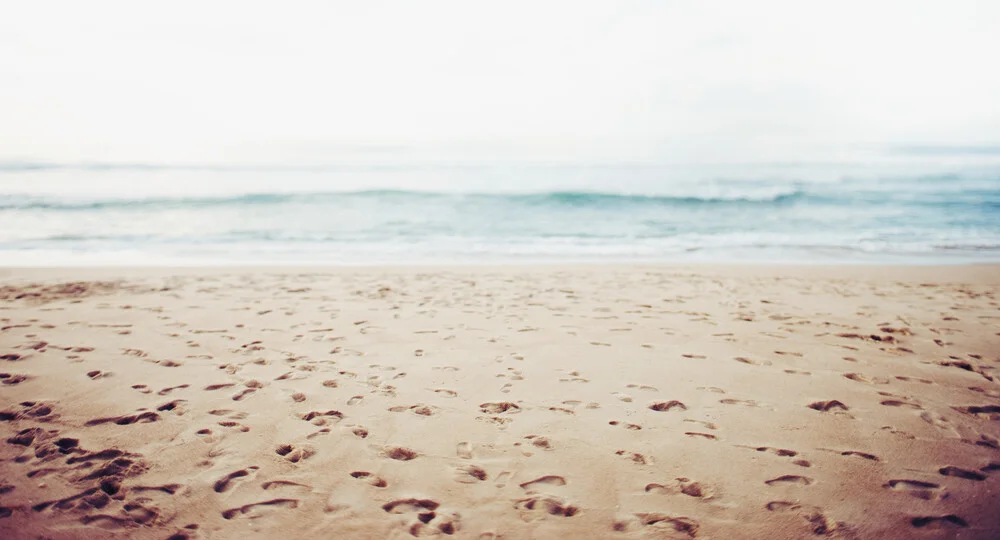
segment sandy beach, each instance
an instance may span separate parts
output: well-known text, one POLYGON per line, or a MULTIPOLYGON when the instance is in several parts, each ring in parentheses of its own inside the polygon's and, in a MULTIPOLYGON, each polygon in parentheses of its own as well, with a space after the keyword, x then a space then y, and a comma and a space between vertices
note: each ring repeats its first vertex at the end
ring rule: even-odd
POLYGON ((481 539, 562 538, 999 538, 1000 525, 1000 269, 996 266, 909 267, 621 266, 384 268, 0 269, 0 535, 4 538, 403 538, 432 536, 481 539))

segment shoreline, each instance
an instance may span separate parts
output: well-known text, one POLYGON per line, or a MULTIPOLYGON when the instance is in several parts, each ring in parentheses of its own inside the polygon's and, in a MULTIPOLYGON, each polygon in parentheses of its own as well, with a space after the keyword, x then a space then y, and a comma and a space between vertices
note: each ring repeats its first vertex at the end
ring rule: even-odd
POLYGON ((924 279, 940 280, 944 278, 951 282, 973 281, 984 284, 1000 284, 1000 263, 897 265, 768 264, 720 263, 677 264, 663 263, 595 262, 582 264, 516 263, 499 264, 477 263, 460 264, 352 265, 263 265, 121 266, 46 266, 0 267, 0 280, 24 281, 33 279, 79 281, 106 279, 110 276, 120 279, 239 274, 326 274, 333 275, 356 274, 410 275, 424 273, 464 273, 480 275, 494 273, 545 273, 558 272, 607 274, 615 272, 632 271, 730 277, 775 277, 831 279, 890 280, 918 281, 924 279))
POLYGON ((898 267, 940 267, 1000 265, 1000 258, 993 256, 962 256, 892 255, 887 257, 863 256, 852 253, 840 258, 829 255, 810 254, 786 257, 778 255, 692 257, 683 255, 676 257, 624 257, 613 254, 602 256, 504 256, 493 258, 486 256, 455 257, 451 255, 432 255, 408 258, 404 257, 372 257, 345 255, 346 261, 328 256, 310 259, 308 254, 299 253, 292 257, 282 257, 269 254, 261 259, 243 255, 233 258, 149 256, 130 255, 121 257, 97 252, 74 257, 26 257, 30 252, 6 253, 6 260, 0 263, 0 269, 57 268, 211 268, 226 267, 267 268, 282 267, 305 268, 439 267, 520 266, 699 266, 771 266, 898 267))

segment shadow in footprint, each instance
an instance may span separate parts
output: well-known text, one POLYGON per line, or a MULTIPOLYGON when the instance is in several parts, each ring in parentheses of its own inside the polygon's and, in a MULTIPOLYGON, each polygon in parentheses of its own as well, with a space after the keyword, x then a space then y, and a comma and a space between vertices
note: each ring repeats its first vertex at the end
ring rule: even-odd
POLYGON ((846 411, 850 409, 843 403, 837 400, 831 400, 829 401, 820 401, 809 404, 808 407, 815 410, 823 412, 827 412, 835 410, 841 410, 846 411))
POLYGON ((520 484, 519 485, 522 489, 529 490, 546 486, 563 486, 567 483, 564 477, 555 475, 546 475, 520 484))
POLYGON ((222 517, 227 520, 246 514, 260 507, 297 508, 299 504, 299 499, 273 499, 271 500, 248 504, 243 506, 226 510, 222 512, 222 517))
POLYGON ((925 500, 936 500, 945 498, 946 494, 940 485, 934 483, 915 480, 901 479, 894 479, 887 482, 884 487, 905 493, 917 498, 925 500))
POLYGON ((952 466, 948 466, 939 469, 939 474, 946 476, 952 476, 964 479, 978 481, 986 480, 987 476, 979 472, 964 469, 952 466))
POLYGON ((214 485, 215 492, 222 493, 230 489, 233 480, 240 478, 249 476, 252 471, 258 470, 258 466, 251 466, 244 469, 235 471, 218 480, 214 485))
POLYGON ((679 401, 675 400, 664 402, 654 402, 647 407, 651 410, 659 412, 664 412, 669 411, 675 408, 682 410, 687 410, 688 408, 685 404, 679 401))
POLYGON ((911 519, 911 525, 916 528, 923 528, 932 525, 938 525, 948 527, 950 526, 962 528, 967 528, 969 525, 964 519, 954 514, 950 514, 942 516, 929 516, 915 517, 911 519))
POLYGON ((773 479, 765 481, 765 484, 770 485, 792 484, 809 485, 813 483, 812 479, 807 477, 796 475, 784 475, 773 479))

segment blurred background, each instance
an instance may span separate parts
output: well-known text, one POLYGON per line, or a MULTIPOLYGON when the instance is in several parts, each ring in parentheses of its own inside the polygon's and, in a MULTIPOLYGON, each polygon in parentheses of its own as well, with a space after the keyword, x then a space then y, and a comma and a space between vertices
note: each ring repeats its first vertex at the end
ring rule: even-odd
POLYGON ((454 1, 290 2, 279 10, 265 2, 177 2, 154 6, 118 1, 77 2, 49 0, 8 7, 0 25, 0 264, 334 264, 537 261, 971 262, 1000 260, 1000 70, 992 69, 992 54, 1000 48, 1000 3, 967 0, 945 3, 884 1, 825 4, 770 0, 759 2, 510 2, 494 5, 454 1))

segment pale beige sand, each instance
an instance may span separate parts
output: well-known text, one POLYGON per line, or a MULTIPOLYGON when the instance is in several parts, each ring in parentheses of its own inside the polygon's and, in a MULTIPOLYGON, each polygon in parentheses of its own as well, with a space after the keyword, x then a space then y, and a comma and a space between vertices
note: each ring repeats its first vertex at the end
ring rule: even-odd
POLYGON ((535 268, 31 270, 0 271, 0 413, 0 538, 402 538, 438 535, 464 538, 1000 538, 1000 269, 994 266, 940 268, 594 267, 535 268))

